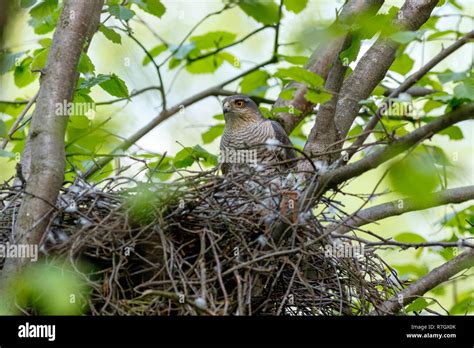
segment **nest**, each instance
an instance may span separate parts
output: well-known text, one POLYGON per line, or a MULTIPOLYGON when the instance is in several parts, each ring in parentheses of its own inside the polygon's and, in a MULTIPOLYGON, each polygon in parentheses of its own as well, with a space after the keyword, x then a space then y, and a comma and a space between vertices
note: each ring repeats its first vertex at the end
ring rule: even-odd
MULTIPOLYGON (((83 259, 95 265, 84 276, 92 290, 88 302, 88 313, 93 315, 362 315, 370 313, 382 302, 392 297, 397 291, 389 268, 374 250, 354 241, 334 239, 321 233, 323 226, 329 222, 327 209, 331 208, 331 198, 322 198, 317 208, 305 213, 298 212, 294 205, 302 191, 292 176, 276 176, 243 174, 233 177, 221 177, 214 171, 187 174, 172 183, 138 183, 129 178, 113 177, 93 185, 79 178, 63 188, 42 250, 48 259, 63 258, 76 267, 83 259), (284 225, 285 233, 275 237, 274 231, 284 225)), ((11 222, 19 205, 20 191, 5 185, 0 192, 3 215, 11 218, 0 227, 4 235, 11 231, 11 222)))

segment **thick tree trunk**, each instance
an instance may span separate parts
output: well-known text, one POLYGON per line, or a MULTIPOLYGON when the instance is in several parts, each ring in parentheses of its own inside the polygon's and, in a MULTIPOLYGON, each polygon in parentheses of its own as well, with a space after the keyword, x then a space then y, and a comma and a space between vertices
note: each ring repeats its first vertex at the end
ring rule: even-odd
MULTIPOLYGON (((76 1, 70 0, 65 2, 49 52, 46 66, 42 72, 40 89, 27 141, 22 158, 22 171, 26 181, 25 191, 14 230, 14 237, 15 243, 39 244, 43 238, 51 213, 55 208, 56 200, 64 179, 65 161, 64 140, 68 117, 57 112, 57 106, 66 103, 72 102, 78 77, 77 68, 81 53, 88 45, 92 36, 98 27, 103 0, 76 1)), ((7 260, 3 274, 9 273, 17 267, 16 261, 7 260)))

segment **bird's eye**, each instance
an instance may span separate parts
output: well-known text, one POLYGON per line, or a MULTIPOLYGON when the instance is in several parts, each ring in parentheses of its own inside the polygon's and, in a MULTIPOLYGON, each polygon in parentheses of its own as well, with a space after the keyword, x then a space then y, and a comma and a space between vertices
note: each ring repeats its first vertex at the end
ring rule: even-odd
POLYGON ((242 100, 237 100, 239 101, 235 101, 237 102, 235 103, 237 107, 242 108, 244 105, 244 101, 242 100))

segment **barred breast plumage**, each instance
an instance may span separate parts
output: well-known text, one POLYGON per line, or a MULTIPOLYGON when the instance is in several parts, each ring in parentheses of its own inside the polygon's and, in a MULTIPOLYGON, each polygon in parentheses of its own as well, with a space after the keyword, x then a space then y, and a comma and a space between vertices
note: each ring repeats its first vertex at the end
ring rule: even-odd
POLYGON ((264 118, 257 106, 249 97, 241 95, 236 95, 224 99, 223 103, 224 115, 226 123, 220 146, 221 152, 221 167, 224 174, 229 174, 252 168, 269 173, 278 171, 287 168, 293 164, 290 160, 296 158, 296 153, 285 131, 279 123, 264 118))

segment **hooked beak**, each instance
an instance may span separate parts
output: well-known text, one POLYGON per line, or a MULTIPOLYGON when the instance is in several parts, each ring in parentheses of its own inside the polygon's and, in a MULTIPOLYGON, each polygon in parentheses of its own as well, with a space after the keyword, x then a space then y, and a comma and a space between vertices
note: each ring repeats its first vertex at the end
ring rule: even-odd
POLYGON ((230 111, 231 107, 230 108, 230 104, 229 102, 225 102, 223 105, 223 110, 224 114, 230 111))

